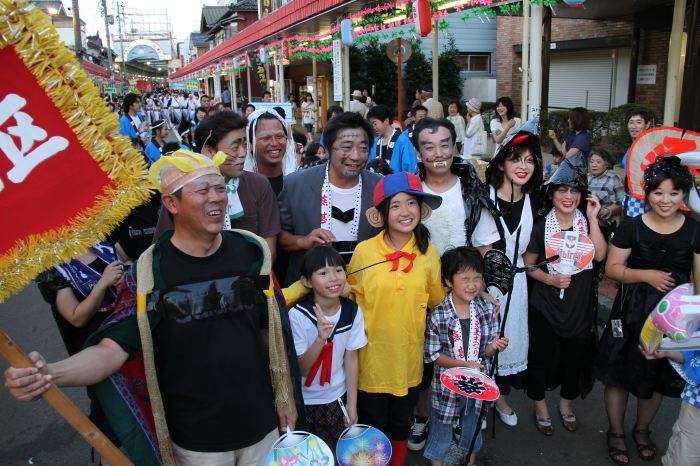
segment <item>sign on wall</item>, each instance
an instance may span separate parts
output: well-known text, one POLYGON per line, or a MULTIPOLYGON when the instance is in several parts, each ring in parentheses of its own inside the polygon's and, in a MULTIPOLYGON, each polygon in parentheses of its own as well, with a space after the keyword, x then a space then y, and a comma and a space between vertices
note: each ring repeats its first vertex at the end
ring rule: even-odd
POLYGON ((637 68, 637 75, 636 84, 655 85, 656 81, 657 65, 639 65, 637 68))

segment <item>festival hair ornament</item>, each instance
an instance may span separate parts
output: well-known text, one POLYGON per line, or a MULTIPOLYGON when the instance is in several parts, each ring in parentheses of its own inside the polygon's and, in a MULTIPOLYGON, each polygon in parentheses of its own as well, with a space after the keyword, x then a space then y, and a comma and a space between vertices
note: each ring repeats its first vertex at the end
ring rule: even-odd
MULTIPOLYGON (((634 142, 629 151, 626 169, 628 188, 633 197, 644 201, 644 174, 648 166, 656 161, 658 157, 674 155, 680 159, 681 164, 687 167, 693 177, 700 176, 700 133, 673 127, 660 127, 649 129, 640 135, 634 142)), ((700 213, 700 197, 697 191, 697 185, 693 183, 693 187, 688 194, 688 206, 693 212, 700 213)))
POLYGON ((685 180, 692 189, 694 182, 694 180, 688 168, 682 165, 679 157, 675 156, 658 157, 654 163, 648 166, 644 173, 643 179, 644 189, 646 190, 653 182, 656 177, 660 175, 668 175, 669 177, 685 179, 685 180))
POLYGON ((168 155, 162 156, 153 164, 149 170, 149 177, 154 187, 166 195, 172 194, 180 189, 185 185, 203 176, 212 174, 217 175, 221 175, 220 171, 218 167, 226 160, 226 154, 220 151, 215 154, 211 159, 203 155, 184 149, 180 149, 168 155))

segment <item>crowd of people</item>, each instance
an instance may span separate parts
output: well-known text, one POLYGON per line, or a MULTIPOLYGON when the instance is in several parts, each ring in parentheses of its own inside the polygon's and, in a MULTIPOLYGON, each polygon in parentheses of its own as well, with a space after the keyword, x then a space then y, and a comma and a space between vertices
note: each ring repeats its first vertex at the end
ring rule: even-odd
MULTIPOLYGON (((489 155, 479 99, 449 104, 446 115, 427 87, 419 90, 407 124, 398 123, 390 109, 355 90, 349 111, 332 106, 318 142, 318 109, 311 94, 303 99, 301 120, 291 126, 279 109, 244 107, 242 113, 211 105, 208 96, 180 92, 126 96, 122 102, 121 132, 145 153, 151 180, 161 193, 134 211, 110 237, 82 256, 44 273, 36 280, 53 313, 71 357, 50 364, 33 352, 34 368, 8 368, 6 386, 18 400, 35 400, 50 386, 88 386, 93 421, 138 464, 153 464, 170 454, 178 465, 261 464, 281 431, 297 428, 312 432, 334 447, 343 429, 358 422, 379 428, 392 442, 391 466, 404 465, 408 448, 421 451, 431 465, 442 465, 455 435, 466 465, 473 465, 482 443, 479 415, 489 404, 455 395, 439 382, 444 370, 459 366, 487 371, 494 365, 500 396, 494 404, 499 420, 511 427, 522 421, 508 401, 519 390, 532 400, 534 428, 548 437, 556 430, 554 416, 569 433, 578 430, 575 401, 590 392, 596 379, 604 384, 608 455, 617 465, 631 462, 623 424, 630 392, 638 399, 632 440, 641 459, 650 460, 657 454, 650 428, 663 397, 684 397, 683 407, 663 462, 675 466, 700 464, 699 352, 644 354, 637 347, 643 321, 667 291, 692 279, 699 289, 700 240, 697 221, 680 210, 695 181, 675 156, 652 162, 644 174, 645 201, 635 216, 629 212, 630 199, 606 149, 591 146, 589 113, 580 107, 569 111, 570 132, 562 143, 554 131, 547 134, 557 155, 545 168, 537 121, 520 122, 510 97, 499 98, 490 128, 496 152, 489 155), (155 364, 171 443, 159 446, 142 414, 130 411, 139 386, 132 367, 145 353, 136 324, 137 287, 143 279, 152 283, 146 306, 155 349, 155 364), (547 261, 546 242, 554 234, 570 230, 589 237, 594 246, 594 262, 576 275, 561 274, 547 261), (529 271, 515 275, 507 293, 487 287, 483 255, 495 248, 529 271), (603 274, 621 285, 608 323, 598 340, 596 287, 603 274), (559 399, 553 417, 544 395, 559 386, 559 399), (476 167, 489 158, 483 180, 476 167), (478 436, 472 456, 466 456, 473 436, 478 436), (273 346, 281 334, 284 346, 273 346)), ((626 122, 633 140, 653 123, 645 111, 635 111, 626 122)))

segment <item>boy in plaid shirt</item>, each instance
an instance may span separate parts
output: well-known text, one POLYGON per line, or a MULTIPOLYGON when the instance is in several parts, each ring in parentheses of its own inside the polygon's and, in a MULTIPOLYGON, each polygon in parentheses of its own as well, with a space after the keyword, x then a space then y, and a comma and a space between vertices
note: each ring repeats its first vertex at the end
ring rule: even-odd
MULTIPOLYGON (((426 328, 426 341, 424 355, 425 362, 434 362, 435 368, 432 383, 432 408, 429 433, 424 455, 435 466, 441 466, 451 443, 453 425, 460 423, 462 430, 459 448, 466 454, 474 432, 479 431, 474 451, 478 452, 482 444, 480 429, 476 426, 481 408, 481 401, 460 396, 446 389, 440 382, 441 374, 447 369, 455 367, 467 367, 487 371, 496 352, 504 350, 508 344, 508 338, 499 338, 498 318, 491 305, 478 294, 484 289, 483 272, 483 258, 475 248, 459 247, 445 252, 441 259, 442 278, 450 290, 445 299, 431 311, 426 328)), ((474 465, 476 453, 465 459, 464 464, 474 465)))
POLYGON ((700 350, 693 351, 671 352, 658 351, 652 354, 643 353, 647 359, 668 358, 669 362, 683 378, 687 382, 681 396, 682 402, 679 416, 673 428, 667 451, 662 460, 663 466, 697 466, 700 462, 700 350))

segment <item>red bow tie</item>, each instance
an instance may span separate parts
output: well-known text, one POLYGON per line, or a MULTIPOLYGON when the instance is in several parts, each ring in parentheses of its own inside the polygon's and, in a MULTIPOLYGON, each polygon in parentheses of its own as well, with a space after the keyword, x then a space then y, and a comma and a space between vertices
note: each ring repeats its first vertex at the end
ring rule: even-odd
POLYGON ((306 387, 310 387, 319 369, 321 370, 320 378, 319 382, 321 386, 331 382, 333 346, 333 341, 331 340, 324 345, 318 357, 312 366, 306 378, 305 385, 306 387))
POLYGON ((401 270, 406 273, 409 273, 413 266, 413 262, 417 255, 413 253, 409 253, 402 251, 398 250, 393 253, 389 254, 385 256, 387 260, 392 262, 391 272, 398 270, 399 265, 401 256, 409 261, 408 265, 401 270))

